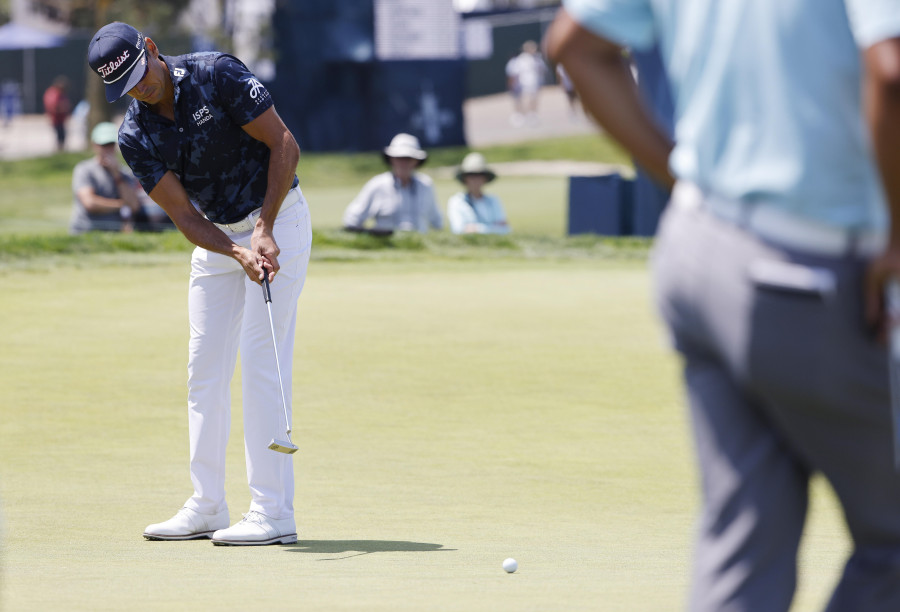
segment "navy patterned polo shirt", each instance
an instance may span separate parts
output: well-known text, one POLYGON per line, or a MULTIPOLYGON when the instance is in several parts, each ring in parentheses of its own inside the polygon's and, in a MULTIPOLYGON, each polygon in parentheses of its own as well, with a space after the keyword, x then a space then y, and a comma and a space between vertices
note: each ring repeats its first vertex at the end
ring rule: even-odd
POLYGON ((214 223, 229 223, 238 221, 262 205, 268 184, 269 147, 245 132, 241 127, 258 117, 274 104, 271 95, 245 66, 235 57, 219 53, 195 53, 178 56, 160 56, 168 67, 174 88, 174 122, 154 112, 144 103, 132 100, 119 133, 119 144, 124 158, 148 194, 169 170, 175 173, 192 201, 214 223))

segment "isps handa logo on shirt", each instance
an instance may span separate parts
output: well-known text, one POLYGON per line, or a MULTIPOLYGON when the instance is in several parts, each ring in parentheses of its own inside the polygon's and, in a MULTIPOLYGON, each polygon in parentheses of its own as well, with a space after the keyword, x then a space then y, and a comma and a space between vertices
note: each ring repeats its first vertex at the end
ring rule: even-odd
POLYGON ((270 94, 260 82, 255 78, 250 77, 247 81, 250 88, 249 93, 250 98, 257 104, 269 98, 270 94))
POLYGON ((204 106, 192 114, 192 115, 196 125, 199 126, 211 119, 212 119, 212 115, 209 110, 208 106, 204 106))

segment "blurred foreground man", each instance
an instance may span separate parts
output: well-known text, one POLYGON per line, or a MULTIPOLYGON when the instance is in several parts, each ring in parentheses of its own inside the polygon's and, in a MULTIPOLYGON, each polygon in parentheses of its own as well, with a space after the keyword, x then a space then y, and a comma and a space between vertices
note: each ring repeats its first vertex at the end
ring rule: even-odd
POLYGON ((567 0, 546 40, 551 57, 565 66, 589 111, 663 184, 675 186, 655 247, 654 270, 659 307, 682 357, 702 482, 703 500, 688 609, 694 612, 729 610, 774 612, 788 610, 795 590, 797 551, 807 510, 809 477, 819 471, 830 481, 842 505, 854 548, 827 610, 831 611, 900 611, 900 475, 894 469, 886 351, 874 332, 885 324, 881 297, 886 279, 900 276, 900 9, 900 0, 567 0), (622 53, 623 48, 647 49, 658 42, 675 97, 675 142, 671 144, 639 101, 622 53))
POLYGON ((266 274, 271 284, 273 314, 286 397, 289 405, 297 302, 305 281, 311 242, 309 211, 295 174, 300 152, 295 140, 276 113, 270 94, 236 57, 215 52, 163 57, 154 42, 129 25, 117 22, 105 26, 92 37, 87 60, 106 85, 107 100, 111 102, 127 94, 133 98, 118 136, 123 156, 151 198, 161 206, 184 235, 197 246, 192 256, 188 300, 191 337, 188 362, 190 471, 195 492, 171 520, 148 526, 143 537, 154 540, 179 540, 212 537, 214 544, 240 545, 283 544, 297 542, 293 505, 294 485, 292 457, 266 448, 273 434, 284 431, 279 382, 265 302, 259 285, 266 274), (226 449, 230 426, 230 380, 241 348, 245 451, 252 504, 244 519, 230 528, 224 488, 226 449))

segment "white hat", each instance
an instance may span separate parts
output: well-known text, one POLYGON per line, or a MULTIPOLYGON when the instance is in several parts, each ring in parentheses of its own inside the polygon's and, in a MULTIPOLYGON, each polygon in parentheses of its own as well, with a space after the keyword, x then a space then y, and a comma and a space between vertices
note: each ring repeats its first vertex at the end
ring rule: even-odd
POLYGON ((461 165, 456 175, 458 181, 463 182, 465 175, 485 175, 487 183, 493 181, 496 177, 495 172, 489 168, 483 155, 476 152, 471 152, 463 160, 461 165))
POLYGON ((421 149, 419 141, 415 136, 404 133, 399 133, 393 138, 389 146, 383 150, 384 155, 389 158, 412 158, 423 162, 427 157, 427 153, 421 149))

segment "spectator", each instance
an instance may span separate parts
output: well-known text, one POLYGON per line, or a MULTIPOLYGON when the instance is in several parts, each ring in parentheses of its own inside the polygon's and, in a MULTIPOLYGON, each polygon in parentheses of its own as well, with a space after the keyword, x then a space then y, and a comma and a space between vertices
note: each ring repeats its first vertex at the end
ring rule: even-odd
POLYGON ((451 231, 455 234, 508 234, 510 230, 501 202, 497 197, 483 192, 483 186, 497 178, 495 172, 488 167, 482 154, 473 151, 465 157, 456 176, 457 180, 465 186, 466 191, 454 194, 448 202, 447 213, 451 231))
POLYGON ((57 152, 63 152, 66 138, 66 122, 72 110, 72 105, 67 93, 68 87, 68 79, 64 76, 58 76, 43 94, 43 102, 45 113, 49 118, 56 134, 57 152))
POLYGON ((347 231, 389 234, 395 231, 408 231, 427 232, 429 227, 442 229, 442 217, 437 205, 431 178, 415 171, 427 160, 427 153, 421 149, 418 138, 401 132, 393 138, 389 146, 384 149, 383 156, 391 170, 374 177, 368 181, 344 213, 343 222, 347 231), (370 230, 365 225, 370 219, 374 219, 374 227, 370 230))
POLYGON ((517 76, 517 66, 518 54, 513 54, 507 62, 505 66, 505 70, 507 85, 507 89, 513 101, 513 113, 510 117, 510 123, 516 127, 523 125, 525 120, 522 107, 521 96, 521 88, 517 76))
POLYGON ((112 123, 104 122, 99 124, 92 130, 91 138, 94 157, 80 162, 74 168, 72 181, 73 197, 73 212, 70 223, 70 234, 79 234, 89 231, 114 231, 131 232, 137 223, 145 226, 149 219, 142 209, 138 195, 138 185, 130 171, 120 163, 116 154, 117 129, 112 123))
POLYGON ((545 77, 546 66, 538 51, 537 43, 530 40, 523 43, 522 52, 507 64, 507 76, 518 95, 517 99, 518 103, 516 111, 511 120, 514 125, 521 125, 523 121, 535 126, 539 121, 537 113, 539 93, 545 77))
POLYGON ((4 127, 10 126, 15 116, 21 113, 21 90, 19 84, 14 81, 4 81, 0 87, 0 114, 4 127))

